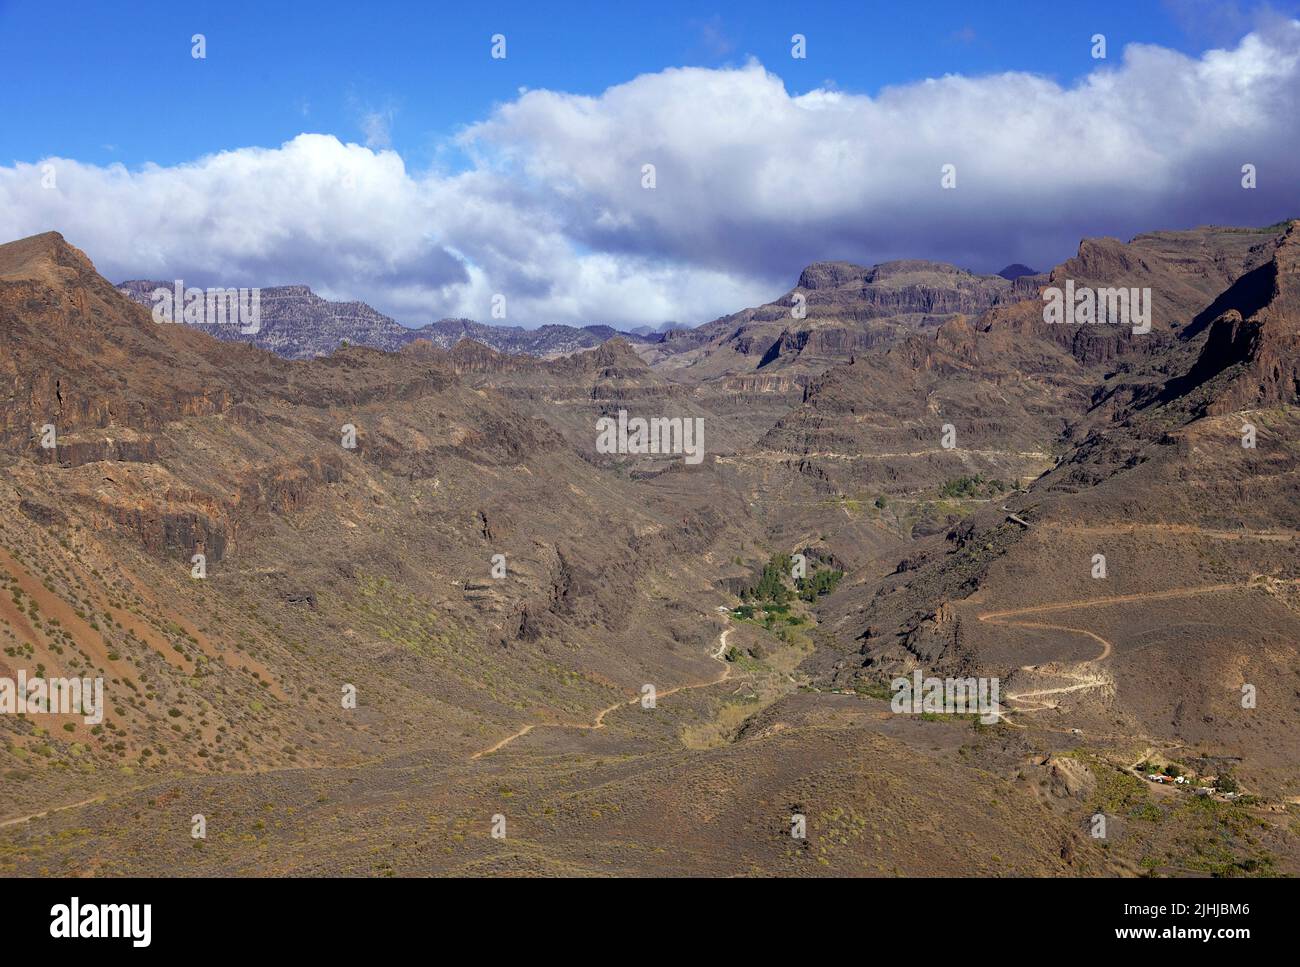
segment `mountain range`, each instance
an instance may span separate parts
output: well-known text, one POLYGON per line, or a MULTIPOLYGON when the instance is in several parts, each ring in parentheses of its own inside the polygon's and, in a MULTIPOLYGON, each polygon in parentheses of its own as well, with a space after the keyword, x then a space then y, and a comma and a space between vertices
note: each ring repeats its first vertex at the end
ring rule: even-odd
POLYGON ((262 331, 154 323, 147 281, 111 285, 81 251, 53 231, 0 246, 0 676, 102 677, 107 705, 101 724, 74 713, 0 717, 0 874, 33 876, 92 860, 96 875, 1295 875, 1300 872, 1300 652, 1300 220, 1258 228, 1208 227, 1081 242, 1076 256, 1040 274, 1016 265, 989 277, 931 261, 815 262, 771 302, 648 339, 599 327, 510 330, 451 320, 409 331, 361 303, 331 303, 298 286, 262 290, 262 331), (1043 292, 1064 286, 1150 292, 1150 330, 1045 321, 1043 292), (995 717, 896 710, 890 698, 896 679, 915 674, 1001 683, 995 717), (695 466, 674 452, 609 451, 598 422, 638 417, 700 422, 706 457, 695 466), (193 815, 207 816, 207 839, 189 836, 193 815))
MULTIPOLYGON (((255 333, 242 333, 237 325, 210 324, 194 326, 219 339, 249 343, 290 359, 306 359, 331 353, 343 345, 363 346, 393 352, 419 339, 449 350, 462 339, 472 339, 501 352, 546 357, 568 354, 594 347, 611 338, 619 337, 638 342, 652 337, 618 331, 604 324, 581 327, 546 325, 533 329, 482 324, 466 319, 445 319, 419 327, 406 327, 362 302, 335 302, 322 298, 303 285, 265 287, 260 290, 260 329, 255 333)), ((132 279, 118 284, 118 291, 142 305, 152 307, 156 290, 172 291, 175 283, 132 279)))

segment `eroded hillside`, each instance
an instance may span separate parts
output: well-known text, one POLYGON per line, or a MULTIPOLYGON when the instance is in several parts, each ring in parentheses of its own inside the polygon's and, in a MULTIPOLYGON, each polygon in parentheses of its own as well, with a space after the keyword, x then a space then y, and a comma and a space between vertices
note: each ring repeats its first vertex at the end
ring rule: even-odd
POLYGON ((1077 260, 1012 282, 929 263, 816 264, 802 274, 808 317, 794 326, 787 298, 638 350, 620 340, 554 361, 512 356, 463 340, 449 350, 418 340, 392 354, 355 346, 299 362, 152 319, 55 233, 0 246, 0 674, 103 678, 104 715, 0 715, 0 872, 407 875, 432 873, 989 875, 1300 872, 1296 832, 1297 461, 1296 225, 1260 230, 1203 230, 1083 243, 1077 260), (1147 335, 1044 324, 1039 289, 1066 280, 1152 288, 1155 322, 1147 335), (890 678, 915 671, 1000 678, 1004 705, 995 720, 890 711, 890 678), (598 452, 595 422, 621 412, 704 421, 706 459, 598 452), (1147 771, 1167 767, 1197 776, 1229 775, 1241 796, 1149 783, 1147 771), (1088 833, 1099 811, 1114 822, 1104 843, 1088 833), (796 552, 811 573, 789 573, 796 552))

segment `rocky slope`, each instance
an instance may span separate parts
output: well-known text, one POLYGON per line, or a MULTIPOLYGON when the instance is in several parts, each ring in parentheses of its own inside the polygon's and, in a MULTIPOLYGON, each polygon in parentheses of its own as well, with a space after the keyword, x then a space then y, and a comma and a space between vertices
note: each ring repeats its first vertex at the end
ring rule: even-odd
MULTIPOLYGON (((96 734, 70 717, 54 735, 6 716, 5 768, 26 774, 36 753, 86 769, 92 785, 123 767, 148 775, 159 765, 224 771, 354 759, 382 741, 395 750, 433 729, 464 752, 533 713, 579 715, 635 682, 687 678, 709 663, 697 601, 666 589, 652 609, 676 599, 683 615, 643 625, 637 617, 656 569, 704 554, 717 540, 738 547, 745 531, 707 504, 687 503, 670 491, 647 503, 630 482, 607 478, 576 454, 552 427, 459 380, 454 359, 438 349, 389 355, 356 346, 312 362, 292 363, 252 347, 224 345, 186 326, 161 326, 97 275, 84 255, 51 234, 0 247, 0 340, 7 392, 0 404, 5 520, 0 535, 23 614, 5 615, 6 655, 54 671, 102 672, 114 706, 96 734), (336 696, 345 681, 370 695, 374 710, 343 717, 336 696), (491 578, 494 554, 504 555, 507 577, 491 578), (191 577, 195 554, 205 556, 206 577, 191 577), (55 427, 55 447, 40 446, 45 425, 55 427), (174 735, 162 709, 176 709, 174 735)), ((685 568, 687 586, 711 584, 685 568)), ((37 786, 5 786, 18 799, 37 786)))
POLYGON ((843 361, 851 354, 882 343, 904 331, 931 328, 957 314, 973 315, 984 311, 1014 291, 1012 282, 996 276, 977 276, 947 264, 912 260, 865 267, 843 262, 816 262, 803 270, 794 288, 770 303, 727 316, 693 329, 667 332, 655 356, 659 366, 670 371, 689 371, 692 379, 772 367, 783 368, 797 362, 805 364, 798 371, 814 374, 832 361, 843 361))
POLYGON ((1259 795, 1283 801, 1296 786, 1294 725, 1300 718, 1294 687, 1295 641, 1300 639, 1300 397, 1296 252, 1300 222, 1292 222, 1246 261, 1265 260, 1212 294, 1188 295, 1184 324, 1166 352, 1100 379, 1084 410, 1070 420, 1056 465, 1022 492, 974 502, 945 531, 917 544, 888 574, 842 587, 825 614, 838 642, 815 659, 824 674, 840 687, 916 668, 1001 676, 1013 721, 1022 727, 1059 730, 1097 743, 1137 735, 1172 761, 1226 762, 1259 795), (1245 686, 1268 695, 1258 706, 1241 702, 1245 686), (1247 425, 1255 430, 1251 445, 1243 445, 1247 425))
POLYGON ((0 674, 102 675, 109 702, 101 727, 73 715, 0 717, 0 874, 101 873, 420 875, 553 874, 1036 875, 1300 873, 1300 851, 1287 801, 1298 796, 1294 643, 1300 639, 1297 225, 1255 230, 1215 228, 1082 243, 1078 257, 1044 274, 987 279, 929 263, 810 266, 803 278, 810 313, 796 327, 776 302, 660 348, 618 339, 554 360, 499 352, 458 324, 387 353, 355 345, 298 362, 181 326, 158 326, 55 233, 0 245, 0 674), (1156 318, 1147 337, 1045 324, 1039 288, 1066 281, 1152 287, 1156 318), (888 677, 914 670, 999 678, 1007 706, 999 724, 890 712, 888 677), (593 453, 595 419, 619 411, 705 420, 705 461, 593 453), (1132 770, 1143 758, 1236 777, 1250 796, 1240 802, 1151 789, 1132 770), (843 577, 782 605, 760 595, 772 556, 796 552, 843 577), (209 838, 197 847, 188 832, 195 812, 209 816, 209 838), (1112 823, 1104 845, 1086 833, 1098 810, 1112 823), (807 816, 808 839, 789 837, 791 815, 807 816), (496 815, 510 823, 506 840, 489 833, 496 815))

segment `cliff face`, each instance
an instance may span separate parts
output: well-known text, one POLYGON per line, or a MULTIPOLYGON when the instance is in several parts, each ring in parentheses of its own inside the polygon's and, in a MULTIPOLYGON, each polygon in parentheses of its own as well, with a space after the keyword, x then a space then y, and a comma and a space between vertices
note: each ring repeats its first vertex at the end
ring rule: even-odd
POLYGON ((883 315, 918 314, 928 316, 942 316, 956 313, 977 314, 989 308, 1013 289, 1011 284, 998 276, 978 276, 947 264, 913 260, 888 262, 874 267, 863 277, 858 299, 883 315))
POLYGON ((899 260, 868 267, 842 262, 817 262, 804 269, 793 292, 804 292, 813 307, 835 306, 847 310, 856 318, 913 314, 926 315, 945 315, 953 313, 978 313, 988 308, 1012 289, 1012 282, 999 276, 979 276, 948 264, 921 260, 899 260))
POLYGON ((977 333, 959 316, 933 335, 913 333, 888 348, 856 356, 850 363, 835 366, 809 384, 800 403, 777 421, 758 443, 762 449, 830 493, 845 495, 871 494, 890 500, 930 492, 949 479, 972 474, 1009 482, 1030 480, 1051 464, 1050 448, 1068 417, 1086 404, 1086 378, 1067 360, 1058 356, 1053 375, 1019 372, 996 341, 977 333), (945 442, 949 426, 954 437, 945 442))
POLYGON ((810 358, 822 357, 836 361, 846 359, 857 353, 888 343, 894 335, 890 330, 881 328, 853 329, 842 327, 823 326, 813 329, 786 330, 768 347, 758 365, 762 369, 774 363, 803 356, 810 358))
POLYGON ((653 367, 676 380, 696 384, 695 397, 716 412, 729 414, 743 424, 737 435, 755 441, 799 403, 806 387, 832 368, 862 356, 881 352, 917 333, 931 333, 957 316, 979 316, 996 306, 1020 299, 1024 285, 998 276, 979 276, 948 264, 921 260, 898 260, 869 267, 841 261, 816 262, 805 267, 792 290, 772 302, 721 318, 693 330, 670 332, 649 356, 653 367))
MULTIPOLYGON (((1295 321, 1296 229, 1201 230, 1140 236, 1128 244, 1109 239, 1083 241, 1078 255, 1043 276, 1019 278, 1016 284, 1034 283, 1034 297, 1016 301, 1010 296, 974 315, 952 314, 933 329, 878 332, 877 337, 828 338, 821 329, 785 330, 764 365, 809 356, 818 344, 852 359, 810 379, 801 403, 773 423, 758 444, 833 491, 907 493, 958 475, 939 443, 941 425, 954 425, 965 471, 1009 479, 1028 479, 1050 466, 1047 455, 1064 429, 1078 422, 1083 438, 1094 397, 1103 403, 1097 413, 1121 418, 1128 408, 1184 395, 1205 413, 1228 412, 1248 406, 1295 402, 1298 378, 1295 321), (1152 297, 1152 332, 1135 336, 1128 326, 1048 325, 1037 289, 1070 281, 1077 286, 1150 288, 1152 297), (1111 368, 1131 374, 1132 386, 1099 389, 1111 368)), ((891 306, 959 305, 970 280, 957 271, 924 263, 890 263, 868 271, 841 262, 810 266, 801 280, 814 290, 847 293, 854 285, 869 305, 881 290, 899 298, 891 306), (949 280, 946 302, 929 300, 911 281, 919 272, 949 280)))
POLYGON ((803 269, 794 288, 773 302, 724 317, 694 329, 668 332, 663 342, 670 351, 679 352, 713 343, 748 346, 744 351, 764 355, 782 329, 796 332, 853 323, 852 329, 860 331, 866 323, 897 318, 914 327, 933 325, 954 313, 978 314, 1012 294, 1014 283, 997 276, 978 276, 948 264, 918 260, 900 260, 867 267, 845 262, 816 262, 803 269), (802 320, 791 316, 796 294, 803 297, 805 314, 802 320), (782 324, 772 335, 767 335, 770 323, 782 324))
POLYGON ((982 331, 1000 331, 1024 343, 1034 341, 1054 343, 1085 367, 1094 370, 1141 367, 1168 354, 1178 342, 1203 331, 1219 313, 1228 309, 1225 290, 1250 276, 1269 261, 1285 226, 1272 226, 1260 229, 1208 227, 1178 232, 1159 232, 1140 235, 1127 243, 1108 238, 1082 240, 1077 255, 1041 275, 1018 277, 1014 292, 973 323, 982 331), (1049 325, 1043 321, 1043 288, 1063 288, 1071 281, 1077 289, 1122 288, 1149 291, 1151 332, 1136 335, 1125 325, 1049 325))
POLYGON ((1277 243, 1269 261, 1242 278, 1216 301, 1200 352, 1188 373, 1170 382, 1164 397, 1183 396, 1199 391, 1205 398, 1205 412, 1214 415, 1245 409, 1300 403, 1300 221, 1293 221, 1277 243))

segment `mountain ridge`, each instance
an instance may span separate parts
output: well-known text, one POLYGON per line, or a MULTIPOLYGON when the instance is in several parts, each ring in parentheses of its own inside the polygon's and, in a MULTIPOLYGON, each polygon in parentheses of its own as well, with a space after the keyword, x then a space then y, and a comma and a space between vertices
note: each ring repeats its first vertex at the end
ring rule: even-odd
MULTIPOLYGON (((543 325, 533 329, 482 324, 468 319, 443 319, 417 327, 406 327, 361 301, 333 302, 318 295, 303 283, 260 288, 261 330, 254 334, 240 333, 239 327, 210 324, 194 326, 219 339, 253 344, 293 360, 331 354, 342 344, 357 345, 393 352, 421 338, 447 350, 468 337, 500 351, 546 357, 566 354, 597 346, 615 336, 639 342, 655 340, 602 325, 583 326, 543 325)), ((171 292, 175 283, 131 279, 118 284, 118 291, 147 308, 153 305, 151 294, 159 288, 171 292)))

